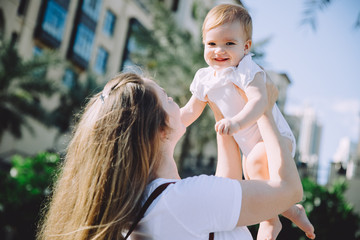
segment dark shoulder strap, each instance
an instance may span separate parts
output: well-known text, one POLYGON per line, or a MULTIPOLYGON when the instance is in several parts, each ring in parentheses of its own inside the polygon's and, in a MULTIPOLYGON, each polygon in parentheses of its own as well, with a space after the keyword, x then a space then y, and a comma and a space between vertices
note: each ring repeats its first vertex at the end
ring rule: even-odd
POLYGON ((168 185, 175 183, 176 182, 169 182, 161 185, 156 188, 149 197, 141 209, 138 216, 130 228, 126 236, 125 235, 125 240, 127 239, 134 230, 136 227, 138 223, 143 217, 146 211, 153 201, 166 189, 168 185))
MULTIPOLYGON (((139 222, 143 217, 146 211, 151 204, 170 184, 174 184, 176 182, 169 182, 161 185, 156 188, 149 197, 141 209, 141 210, 137 218, 129 229, 129 230, 126 236, 125 235, 125 240, 127 239, 134 230, 139 222)), ((210 233, 209 236, 209 240, 214 240, 214 233, 210 233)))
POLYGON ((214 240, 214 233, 213 232, 209 234, 209 240, 214 240))

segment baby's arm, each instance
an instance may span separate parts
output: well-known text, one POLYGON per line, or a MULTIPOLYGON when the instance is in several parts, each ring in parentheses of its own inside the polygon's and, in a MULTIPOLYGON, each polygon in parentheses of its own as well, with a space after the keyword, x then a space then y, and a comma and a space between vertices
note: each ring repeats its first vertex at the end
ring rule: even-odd
POLYGON ((246 89, 246 96, 248 100, 242 111, 241 111, 231 119, 223 119, 217 122, 215 126, 215 130, 220 134, 232 135, 238 131, 247 127, 255 123, 260 117, 264 112, 268 102, 267 98, 266 85, 261 74, 257 73, 254 78, 251 82, 246 89))
POLYGON ((191 124, 200 116, 204 109, 207 103, 200 100, 193 95, 185 106, 180 109, 181 116, 181 120, 183 124, 187 127, 191 124))

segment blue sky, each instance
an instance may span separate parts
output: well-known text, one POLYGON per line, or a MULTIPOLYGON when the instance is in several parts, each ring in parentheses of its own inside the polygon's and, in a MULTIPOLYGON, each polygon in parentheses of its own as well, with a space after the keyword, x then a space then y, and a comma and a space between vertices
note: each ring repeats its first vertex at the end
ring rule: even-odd
POLYGON ((310 25, 300 25, 307 0, 243 0, 253 19, 253 39, 255 43, 266 38, 271 38, 269 44, 265 46, 265 57, 264 68, 286 73, 292 81, 287 93, 286 113, 295 113, 306 106, 313 107, 316 111, 318 119, 323 128, 320 150, 320 174, 319 182, 325 184, 328 166, 342 137, 349 137, 356 143, 359 137, 360 89, 360 28, 354 29, 355 22, 360 11, 360 0, 332 0, 330 5, 323 11, 318 11, 316 15, 317 23, 317 28, 314 32, 310 25))

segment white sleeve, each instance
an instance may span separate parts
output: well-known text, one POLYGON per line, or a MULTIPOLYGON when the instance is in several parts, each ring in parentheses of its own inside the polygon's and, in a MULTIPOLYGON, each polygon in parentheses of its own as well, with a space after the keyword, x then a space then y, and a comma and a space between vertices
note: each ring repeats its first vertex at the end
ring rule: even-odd
POLYGON ((265 72, 253 61, 251 55, 247 54, 240 62, 237 68, 236 69, 236 76, 233 82, 236 85, 240 88, 245 91, 248 86, 254 79, 256 73, 261 73, 262 76, 265 83, 266 79, 265 72))
POLYGON ((171 214, 187 229, 195 234, 200 234, 212 232, 227 231, 233 230, 236 226, 240 214, 242 197, 242 191, 240 183, 238 181, 219 177, 202 175, 202 176, 187 178, 178 182, 174 186, 174 190, 169 193, 166 203, 171 214))
POLYGON ((293 158, 295 157, 296 149, 296 140, 292 131, 288 123, 285 118, 282 114, 277 105, 278 104, 275 104, 272 111, 274 118, 275 121, 281 135, 287 138, 291 141, 292 145, 292 153, 291 153, 293 158))
POLYGON ((205 87, 202 80, 205 76, 206 75, 205 70, 206 69, 202 68, 197 71, 193 80, 190 86, 190 90, 195 97, 204 102, 206 102, 205 98, 206 96, 205 91, 205 87))

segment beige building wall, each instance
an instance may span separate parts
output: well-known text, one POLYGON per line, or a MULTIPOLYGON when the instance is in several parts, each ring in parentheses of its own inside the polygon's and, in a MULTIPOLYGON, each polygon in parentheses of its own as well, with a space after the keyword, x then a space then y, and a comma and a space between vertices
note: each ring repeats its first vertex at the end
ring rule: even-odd
MULTIPOLYGON (((101 45, 109 54, 106 72, 102 75, 98 75, 98 80, 104 82, 111 76, 120 71, 128 35, 130 19, 135 18, 146 28, 151 28, 151 12, 146 10, 147 0, 102 0, 102 4, 97 23, 91 56, 88 65, 87 70, 93 71, 96 60, 97 50, 101 45), (106 10, 110 10, 116 17, 115 29, 113 35, 110 37, 103 33, 103 28, 106 10)), ((27 60, 33 56, 35 46, 44 49, 48 49, 47 45, 39 40, 35 39, 34 34, 38 21, 42 1, 29 1, 24 15, 17 15, 18 8, 22 1, 20 0, 6 0, 0 2, 0 10, 3 14, 4 24, 4 38, 9 41, 16 32, 17 36, 17 44, 20 55, 27 60)), ((7 133, 3 136, 3 140, 0 146, 0 157, 7 157, 16 153, 31 154, 50 149, 60 150, 65 149, 71 133, 62 136, 57 142, 55 139, 57 132, 55 128, 49 129, 33 120, 29 119, 34 128, 35 136, 31 135, 27 130, 23 130, 23 137, 20 139, 15 139, 7 133)), ((69 0, 69 3, 63 36, 60 46, 56 50, 61 58, 65 60, 73 66, 80 79, 84 80, 87 74, 85 70, 73 64, 68 60, 67 53, 71 44, 71 40, 76 14, 80 0, 69 0)), ((201 37, 200 26, 192 16, 193 6, 195 0, 180 1, 172 0, 165 0, 165 2, 170 9, 174 7, 174 4, 178 3, 176 11, 174 11, 176 21, 184 28, 196 37, 201 37)), ((61 83, 64 73, 64 68, 58 69, 50 69, 47 73, 52 77, 61 83)), ((58 96, 54 95, 51 99, 45 99, 45 104, 48 109, 54 108, 58 102, 58 96)), ((207 0, 201 0, 200 8, 210 8, 214 5, 223 1, 207 0)), ((238 2, 236 1, 225 1, 226 2, 238 2)))
POLYGON ((348 189, 345 194, 346 199, 349 201, 354 208, 355 212, 358 212, 356 213, 360 214, 360 176, 358 176, 349 180, 348 181, 348 189))
MULTIPOLYGON (((106 74, 97 76, 100 81, 104 81, 110 76, 120 71, 124 52, 130 19, 135 18, 146 27, 150 27, 150 17, 135 1, 125 0, 103 0, 96 28, 92 53, 88 66, 88 70, 92 71, 94 67, 98 47, 101 46, 109 53, 106 74), (113 36, 110 37, 103 33, 104 17, 108 9, 117 16, 113 36)), ((16 44, 20 55, 25 59, 30 59, 34 54, 34 46, 38 47, 42 49, 49 49, 44 43, 34 38, 34 32, 37 24, 41 3, 43 1, 29 1, 24 15, 18 15, 17 11, 21 2, 20 0, 8 0, 0 2, 0 10, 3 15, 3 38, 9 42, 16 33, 17 37, 16 44)), ((54 128, 50 129, 31 119, 28 120, 34 128, 35 135, 31 135, 26 129, 22 129, 23 137, 20 139, 16 139, 9 134, 5 132, 0 148, 0 156, 7 158, 15 153, 28 154, 34 154, 40 151, 56 148, 57 149, 64 149, 70 136, 68 135, 62 136, 56 145, 54 145, 57 132, 54 128)), ((72 65, 67 59, 67 53, 71 40, 71 35, 73 30, 76 12, 80 0, 71 0, 69 3, 64 32, 61 44, 56 51, 60 57, 72 65)), ((64 73, 64 68, 59 69, 51 69, 47 72, 52 78, 61 81, 64 73)), ((50 109, 55 107, 59 101, 56 95, 50 99, 45 99, 44 104, 50 109)), ((80 79, 85 79, 87 72, 83 69, 74 66, 77 73, 80 79)))
POLYGON ((287 90, 291 82, 287 74, 283 73, 279 73, 272 71, 266 71, 266 72, 270 78, 274 83, 277 87, 279 91, 279 95, 278 97, 277 104, 282 113, 283 112, 284 112, 287 94, 287 90))
MULTIPOLYGON (((109 53, 106 71, 103 75, 98 75, 98 80, 104 82, 111 76, 120 71, 127 40, 129 28, 129 21, 133 18, 139 21, 145 28, 151 28, 151 12, 146 9, 147 0, 102 0, 102 4, 97 23, 91 56, 86 70, 93 71, 96 60, 97 51, 98 47, 102 47, 109 53), (116 21, 113 35, 110 37, 103 33, 103 28, 106 10, 110 10, 116 17, 116 21)), ((34 47, 45 49, 49 49, 46 44, 34 37, 34 33, 37 26, 42 1, 28 1, 24 15, 18 15, 18 9, 22 1, 20 0, 6 0, 0 2, 0 10, 3 15, 3 38, 9 42, 16 35, 16 44, 20 55, 25 59, 30 59, 34 54, 34 47)), ((55 139, 57 132, 55 128, 49 129, 34 120, 28 119, 34 129, 35 135, 31 135, 25 128, 22 132, 24 136, 20 139, 15 139, 9 134, 5 132, 0 148, 0 156, 7 158, 15 153, 30 154, 34 154, 40 151, 51 149, 64 149, 69 139, 69 134, 62 136, 56 143, 55 139)), ((67 12, 63 36, 60 45, 56 50, 59 56, 73 66, 80 79, 85 80, 87 73, 85 69, 78 67, 68 60, 67 53, 70 46, 79 0, 70 0, 67 12)), ((175 12, 175 19, 195 35, 198 31, 199 27, 195 26, 195 23, 191 16, 191 11, 194 0, 187 1, 178 1, 177 11, 175 12)), ((48 75, 61 82, 64 74, 64 68, 48 69, 48 75)), ((58 96, 54 95, 51 99, 46 99, 43 101, 48 109, 54 108, 58 103, 58 96)), ((177 2, 173 0, 166 0, 165 2, 170 9, 177 2)), ((214 1, 206 1, 208 4, 214 1)))

